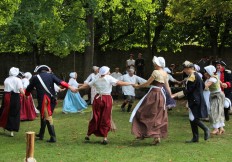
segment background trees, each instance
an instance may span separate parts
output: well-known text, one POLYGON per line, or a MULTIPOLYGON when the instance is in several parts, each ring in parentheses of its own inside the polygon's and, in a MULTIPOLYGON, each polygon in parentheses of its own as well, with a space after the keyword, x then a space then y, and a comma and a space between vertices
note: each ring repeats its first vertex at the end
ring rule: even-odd
POLYGON ((40 64, 40 55, 53 54, 63 57, 76 51, 84 53, 85 69, 84 76, 90 73, 92 65, 97 63, 97 56, 101 55, 102 51, 117 49, 118 50, 129 50, 133 48, 148 48, 150 52, 148 55, 152 56, 163 50, 166 51, 175 51, 180 50, 183 45, 196 45, 206 47, 210 47, 213 55, 222 55, 224 47, 230 47, 232 43, 232 0, 82 0, 78 1, 74 0, 2 0, 0 4, 0 52, 17 52, 21 53, 28 52, 34 55, 34 64, 40 64))

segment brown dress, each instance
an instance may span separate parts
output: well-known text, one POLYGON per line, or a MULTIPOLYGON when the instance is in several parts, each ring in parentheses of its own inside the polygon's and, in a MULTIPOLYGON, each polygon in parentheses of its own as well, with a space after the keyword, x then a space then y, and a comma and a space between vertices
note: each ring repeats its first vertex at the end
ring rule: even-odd
POLYGON ((158 137, 163 138, 167 136, 168 122, 167 110, 165 107, 165 101, 166 99, 164 93, 164 87, 163 89, 164 83, 164 79, 160 73, 159 75, 159 71, 155 70, 151 75, 155 78, 154 85, 156 87, 152 87, 146 96, 136 112, 134 118, 133 116, 132 125, 132 132, 136 137, 147 138, 154 138, 158 137))

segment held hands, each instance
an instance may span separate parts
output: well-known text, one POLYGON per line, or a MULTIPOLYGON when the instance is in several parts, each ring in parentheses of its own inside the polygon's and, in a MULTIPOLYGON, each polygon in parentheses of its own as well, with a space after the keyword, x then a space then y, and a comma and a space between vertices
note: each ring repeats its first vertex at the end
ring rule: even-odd
POLYGON ((176 98, 177 96, 177 94, 173 94, 172 93, 171 98, 176 98))
POLYGON ((139 85, 137 84, 132 84, 133 87, 137 89, 139 88, 139 85))
POLYGON ((69 88, 73 93, 77 93, 78 91, 79 90, 71 86, 69 88))
POLYGON ((227 88, 228 87, 226 83, 223 83, 221 84, 222 88, 227 88))

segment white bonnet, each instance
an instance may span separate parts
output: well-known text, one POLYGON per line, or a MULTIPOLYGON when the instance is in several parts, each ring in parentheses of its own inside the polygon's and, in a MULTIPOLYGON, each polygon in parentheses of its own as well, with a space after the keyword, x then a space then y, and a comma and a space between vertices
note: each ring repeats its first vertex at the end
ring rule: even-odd
POLYGON ((152 61, 154 65, 155 64, 158 65, 160 67, 164 68, 165 66, 165 59, 162 57, 158 57, 154 56, 152 61))
POLYGON ((110 68, 106 66, 102 66, 99 70, 99 74, 102 75, 106 75, 110 70, 110 68))
POLYGON ((24 73, 25 78, 29 79, 30 80, 32 76, 33 75, 29 72, 25 72, 27 73, 24 73))
POLYGON ((196 71, 200 71, 200 66, 196 64, 194 64, 194 67, 196 71))
POLYGON ((212 65, 209 65, 209 66, 204 67, 205 71, 211 76, 216 72, 216 68, 212 65))
POLYGON ((99 69, 99 67, 95 66, 93 66, 93 70, 95 71, 99 69))
POLYGON ((76 78, 76 74, 78 74, 76 72, 72 72, 69 74, 70 78, 76 78))
POLYGON ((19 68, 13 67, 9 70, 9 75, 12 76, 17 76, 19 73, 19 68))

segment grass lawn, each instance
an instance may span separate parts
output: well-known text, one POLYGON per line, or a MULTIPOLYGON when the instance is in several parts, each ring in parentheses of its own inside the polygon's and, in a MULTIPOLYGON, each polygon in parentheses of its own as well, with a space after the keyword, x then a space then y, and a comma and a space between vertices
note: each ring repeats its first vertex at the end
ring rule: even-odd
MULTIPOLYGON (((203 136, 203 131, 199 129, 200 135, 200 142, 192 144, 185 144, 184 140, 190 140, 192 136, 186 109, 181 105, 169 112, 169 133, 168 138, 162 140, 160 145, 156 146, 149 145, 153 139, 146 139, 142 141, 134 141, 134 136, 130 134, 131 124, 128 122, 130 115, 129 113, 124 113, 120 111, 120 101, 114 101, 113 117, 118 129, 115 133, 110 132, 108 137, 109 143, 108 145, 101 145, 100 142, 103 139, 91 135, 91 141, 85 144, 84 139, 88 125, 88 121, 90 117, 91 107, 86 110, 84 114, 61 114, 62 101, 59 101, 59 104, 56 109, 54 115, 54 123, 57 136, 57 143, 53 144, 47 143, 45 141, 35 141, 35 157, 38 162, 189 162, 232 162, 232 121, 226 122, 225 133, 226 134, 214 136, 207 141, 204 141, 203 136)), ((39 117, 35 120, 30 122, 21 122, 20 130, 13 138, 8 136, 8 132, 4 133, 2 129, 0 129, 0 162, 22 162, 25 156, 25 150, 26 146, 25 139, 25 132, 29 131, 33 131, 37 132, 39 129, 39 117)), ((49 138, 48 132, 46 128, 45 139, 49 138)))

